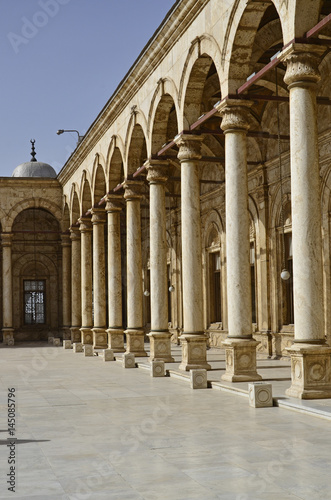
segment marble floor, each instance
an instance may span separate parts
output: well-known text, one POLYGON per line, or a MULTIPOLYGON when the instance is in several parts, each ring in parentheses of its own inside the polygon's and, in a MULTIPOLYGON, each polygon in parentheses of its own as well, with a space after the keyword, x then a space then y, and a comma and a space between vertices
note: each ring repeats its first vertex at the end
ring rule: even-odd
MULTIPOLYGON (((187 380, 176 377, 176 363, 171 365, 172 377, 152 378, 146 369, 123 369, 120 362, 103 362, 99 356, 92 357, 40 343, 18 345, 13 348, 0 347, 0 445, 0 499, 31 500, 99 500, 103 499, 126 500, 290 500, 331 500, 331 421, 277 406, 257 409, 249 407, 244 385, 239 393, 226 392, 226 387, 217 387, 223 368, 222 352, 208 351, 208 358, 212 360, 213 369, 208 375, 212 389, 192 390, 187 380), (10 471, 7 423, 7 406, 8 388, 15 388, 16 407, 15 460, 15 493, 8 491, 7 475, 10 471)), ((282 387, 289 387, 289 364, 287 360, 268 360, 260 358, 258 362, 259 371, 275 385, 275 392, 281 399, 282 387)), ((141 367, 146 368, 146 359, 141 359, 141 367)), ((174 347, 175 357, 179 357, 180 351, 174 347)))

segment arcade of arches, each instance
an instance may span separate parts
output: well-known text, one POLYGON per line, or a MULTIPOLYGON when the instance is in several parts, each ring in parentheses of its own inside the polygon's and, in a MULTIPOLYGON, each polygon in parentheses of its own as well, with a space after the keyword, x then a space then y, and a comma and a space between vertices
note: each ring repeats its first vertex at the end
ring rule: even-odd
POLYGON ((331 108, 331 1, 279 0, 178 0, 171 11, 55 179, 0 178, 2 249, 2 342, 11 345, 16 341, 46 338, 55 333, 73 341, 146 357, 146 338, 150 344, 150 359, 172 362, 171 344, 182 343, 181 369, 208 368, 207 345, 226 349, 226 381, 260 380, 256 367, 256 352, 275 357, 292 356, 292 384, 286 393, 299 398, 331 397, 331 271, 330 250, 331 174, 330 118, 331 108))

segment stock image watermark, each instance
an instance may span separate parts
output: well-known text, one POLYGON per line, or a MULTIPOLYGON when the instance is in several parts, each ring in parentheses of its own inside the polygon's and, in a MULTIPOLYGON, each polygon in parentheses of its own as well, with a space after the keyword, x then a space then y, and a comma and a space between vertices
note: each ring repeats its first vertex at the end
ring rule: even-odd
POLYGON ((23 16, 21 19, 22 23, 21 28, 19 33, 11 32, 6 35, 15 53, 18 54, 21 47, 28 44, 39 32, 43 28, 48 25, 49 21, 57 16, 61 9, 61 7, 66 5, 72 0, 39 0, 38 4, 38 8, 30 18, 23 16))
POLYGON ((15 435, 16 431, 16 392, 15 388, 8 388, 7 405, 8 410, 7 417, 7 422, 9 438, 7 438, 8 460, 7 459, 8 464, 7 481, 7 490, 16 493, 16 466, 17 462, 16 443, 16 439, 15 435))
MULTIPOLYGON (((274 482, 281 477, 285 467, 295 462, 300 457, 300 453, 296 450, 296 440, 283 440, 281 443, 281 451, 273 453, 273 458, 258 471, 257 475, 248 479, 247 486, 253 489, 255 494, 267 494, 274 482)), ((243 493, 239 493, 235 498, 235 500, 249 500, 249 494, 243 493)))

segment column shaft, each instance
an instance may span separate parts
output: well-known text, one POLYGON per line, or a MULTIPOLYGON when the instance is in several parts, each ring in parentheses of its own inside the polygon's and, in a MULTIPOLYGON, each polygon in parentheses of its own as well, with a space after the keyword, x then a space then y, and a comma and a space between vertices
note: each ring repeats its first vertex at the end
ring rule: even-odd
POLYGON ((92 228, 91 219, 88 217, 79 218, 81 235, 81 293, 82 315, 81 340, 83 344, 93 344, 93 337, 91 328, 93 324, 92 315, 92 288, 93 284, 92 273, 92 228))
POLYGON ((226 238, 227 258, 227 286, 228 308, 228 337, 252 338, 252 315, 251 302, 250 265, 249 254, 250 250, 249 229, 248 197, 246 143, 246 130, 237 130, 226 133, 225 140, 225 165, 226 187, 226 238))
POLYGON ((147 165, 148 174, 147 179, 150 184, 150 271, 151 293, 151 331, 149 335, 151 346, 151 351, 150 360, 156 360, 170 362, 174 360, 171 354, 171 335, 168 330, 168 299, 167 256, 166 225, 165 190, 165 183, 167 179, 167 170, 168 164, 157 161, 149 161, 147 165))
POLYGON ((3 281, 2 285, 3 289, 3 343, 9 345, 14 345, 14 339, 13 335, 14 331, 13 326, 13 297, 12 274, 12 233, 2 233, 2 265, 3 281))
POLYGON ((204 333, 203 312, 202 263, 201 223, 200 210, 200 193, 199 170, 197 160, 201 158, 201 147, 202 137, 190 135, 181 135, 176 142, 179 147, 178 157, 181 163, 181 202, 182 240, 182 270, 183 292, 183 315, 184 331, 180 338, 182 345, 182 361, 179 368, 187 371, 197 368, 211 369, 206 359, 207 338, 204 333))
POLYGON ((243 106, 240 101, 232 100, 225 100, 219 105, 219 110, 223 117, 221 126, 225 134, 225 148, 226 228, 227 282, 228 328, 228 338, 224 343, 226 358, 226 372, 221 378, 230 382, 261 380, 261 376, 256 373, 256 347, 258 343, 252 337, 252 319, 251 296, 249 220, 248 203, 247 154, 247 141, 246 136, 249 126, 248 109, 253 104, 248 102, 243 106))
POLYGON ((62 234, 62 317, 62 321, 63 339, 66 340, 71 338, 70 326, 71 324, 71 249, 70 234, 62 234))
POLYGON ((137 356, 146 356, 147 354, 144 349, 143 311, 142 304, 143 291, 142 286, 142 267, 141 244, 141 229, 140 190, 141 186, 139 182, 127 181, 125 185, 125 193, 127 216, 127 328, 126 332, 127 338, 127 352, 133 353, 137 356))
POLYGON ((122 196, 107 196, 106 212, 107 210, 107 227, 108 249, 108 322, 109 326, 107 331, 108 335, 108 342, 109 348, 116 352, 124 352, 123 316, 122 309, 122 278, 121 255, 121 233, 120 220, 121 208, 120 203, 122 196))
POLYGON ((80 232, 78 227, 72 226, 70 229, 71 235, 70 235, 72 248, 71 246, 71 339, 72 343, 81 342, 81 334, 80 329, 82 320, 81 315, 81 241, 80 232))
POLYGON ((94 316, 93 339, 93 344, 95 348, 103 349, 108 347, 108 337, 105 329, 106 327, 106 308, 105 255, 105 242, 104 237, 105 215, 104 209, 93 208, 92 213, 93 237, 93 294, 94 316))
POLYGON ((291 353, 292 377, 292 386, 285 392, 290 396, 305 399, 310 399, 331 397, 331 348, 325 343, 324 328, 322 249, 320 190, 316 99, 317 93, 317 83, 320 79, 318 67, 325 47, 300 44, 294 44, 287 48, 283 55, 287 68, 284 80, 288 85, 290 93, 291 181, 294 300, 295 338, 294 345, 287 350, 291 353))

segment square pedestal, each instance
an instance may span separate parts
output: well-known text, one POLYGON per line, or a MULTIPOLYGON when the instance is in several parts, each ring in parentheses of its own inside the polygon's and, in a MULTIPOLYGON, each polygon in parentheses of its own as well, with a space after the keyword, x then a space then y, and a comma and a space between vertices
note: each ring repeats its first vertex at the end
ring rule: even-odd
POLYGON ((113 361, 115 360, 113 351, 110 349, 105 349, 102 351, 102 355, 103 361, 113 361))
POLYGON ((93 344, 94 348, 99 349, 107 349, 108 347, 108 334, 107 334, 105 329, 101 328, 94 328, 92 329, 93 335, 93 344))
POLYGON ((106 331, 108 335, 108 347, 115 353, 125 352, 124 341, 124 333, 122 329, 112 329, 110 328, 106 331))
POLYGON ((123 368, 134 368, 136 367, 135 362, 135 358, 134 354, 130 353, 125 353, 123 356, 123 368))
POLYGON ((81 343, 84 345, 93 345, 93 333, 91 329, 89 328, 82 328, 80 329, 81 335, 81 343))
POLYGON ((3 343, 9 346, 13 346, 14 344, 14 329, 10 328, 5 328, 2 330, 3 334, 3 343))
POLYGON ((150 342, 150 360, 155 361, 174 362, 174 358, 171 355, 171 335, 168 331, 162 332, 155 332, 151 331, 148 335, 150 342))
POLYGON ((146 357, 147 355, 146 351, 144 349, 144 331, 142 330, 137 330, 129 329, 125 331, 127 338, 127 348, 126 353, 131 353, 135 355, 137 357, 146 357))
POLYGON ((92 345, 88 344, 83 346, 84 355, 85 357, 89 356, 93 356, 94 354, 94 350, 92 345))
POLYGON ((207 362, 207 344, 208 338, 203 334, 191 334, 185 333, 179 337, 182 347, 182 360, 179 369, 187 371, 194 369, 201 369, 210 370, 211 366, 207 362))
POLYGON ((286 390, 286 395, 292 397, 303 399, 312 399, 331 398, 331 348, 326 345, 321 345, 298 343, 294 343, 291 347, 286 349, 291 355, 291 374, 292 384, 290 388, 286 390))
POLYGON ((268 383, 264 382, 254 382, 248 384, 249 401, 249 405, 256 408, 265 407, 273 407, 272 389, 272 385, 268 383))
POLYGON ((152 377, 164 377, 165 375, 165 366, 164 361, 151 361, 151 371, 150 373, 152 377))
POLYGON ((221 378, 226 381, 234 382, 255 381, 261 380, 263 378, 256 372, 256 348, 260 343, 252 339, 242 339, 228 338, 222 343, 225 348, 226 372, 221 378))
POLYGON ((58 345, 59 347, 61 343, 61 339, 59 338, 53 338, 53 345, 58 347, 58 345))
POLYGON ((48 337, 48 344, 53 344, 54 338, 55 337, 48 337))
POLYGON ((71 340, 63 340, 63 348, 66 349, 72 349, 72 345, 71 340))
POLYGON ((203 389, 207 388, 207 371, 204 369, 194 369, 190 371, 190 384, 192 389, 203 389))
POLYGON ((71 327, 71 342, 74 343, 80 343, 81 341, 81 332, 79 328, 77 327, 71 327))
POLYGON ((71 331, 69 327, 63 327, 62 330, 62 338, 65 340, 71 340, 71 331))
POLYGON ((83 344, 81 343, 76 343, 78 342, 74 343, 73 344, 73 352, 75 353, 79 353, 83 352, 83 344))

